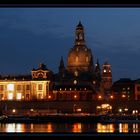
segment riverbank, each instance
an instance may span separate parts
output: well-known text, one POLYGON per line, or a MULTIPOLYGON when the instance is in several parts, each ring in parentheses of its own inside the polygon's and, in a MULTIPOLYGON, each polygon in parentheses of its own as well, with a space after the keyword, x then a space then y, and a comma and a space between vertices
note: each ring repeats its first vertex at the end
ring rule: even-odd
POLYGON ((44 123, 51 122, 62 123, 67 122, 71 123, 76 122, 93 123, 99 122, 102 123, 123 123, 125 122, 140 123, 140 116, 124 116, 114 115, 110 116, 102 115, 91 115, 71 114, 58 114, 54 115, 38 116, 8 116, 4 117, 1 119, 0 120, 1 123, 44 123))

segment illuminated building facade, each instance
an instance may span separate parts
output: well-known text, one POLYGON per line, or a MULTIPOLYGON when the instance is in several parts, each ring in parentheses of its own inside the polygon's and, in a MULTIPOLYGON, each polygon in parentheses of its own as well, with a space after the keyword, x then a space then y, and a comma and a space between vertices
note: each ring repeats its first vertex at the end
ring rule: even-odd
POLYGON ((10 76, 6 77, 2 77, 0 80, 0 100, 19 100, 17 101, 24 100, 34 100, 38 99, 39 100, 44 99, 48 99, 49 95, 49 91, 51 90, 50 84, 51 72, 45 68, 45 65, 41 64, 40 64, 38 69, 33 69, 32 72, 32 76, 28 75, 24 76, 13 76, 15 77, 10 76))

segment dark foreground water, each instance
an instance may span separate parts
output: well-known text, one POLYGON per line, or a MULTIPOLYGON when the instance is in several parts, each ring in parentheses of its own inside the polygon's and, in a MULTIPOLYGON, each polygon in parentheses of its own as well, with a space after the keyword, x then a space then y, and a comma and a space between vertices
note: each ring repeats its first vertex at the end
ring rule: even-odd
POLYGON ((99 123, 94 123, 90 124, 86 123, 55 123, 49 122, 51 123, 40 124, 36 124, 30 123, 32 124, 18 123, 0 123, 0 132, 32 132, 30 133, 38 132, 43 133, 41 132, 50 133, 56 133, 60 132, 65 133, 65 132, 80 133, 86 133, 86 132, 90 133, 94 132, 92 133, 140 133, 140 123, 120 123, 116 124, 112 123, 105 124, 99 123))

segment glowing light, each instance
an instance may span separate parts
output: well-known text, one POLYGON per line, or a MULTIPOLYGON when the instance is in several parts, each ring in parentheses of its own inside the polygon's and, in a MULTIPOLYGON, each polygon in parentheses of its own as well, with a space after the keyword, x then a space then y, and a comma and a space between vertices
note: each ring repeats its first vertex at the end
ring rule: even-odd
POLYGON ((99 94, 98 99, 101 99, 103 97, 100 95, 99 94))
POLYGON ((76 112, 77 110, 77 112, 81 112, 82 109, 81 108, 77 108, 76 112))
POLYGON ((106 69, 104 69, 103 72, 106 73, 106 69))
POLYGON ((112 94, 110 97, 112 100, 114 98, 112 94))
POLYGON ((7 88, 9 91, 13 91, 14 89, 14 84, 9 84, 8 83, 7 88))
POLYGON ((73 126, 72 132, 81 132, 82 131, 82 127, 81 123, 75 123, 73 126))
POLYGON ((122 97, 125 98, 127 96, 123 94, 122 97))
POLYGON ((122 109, 119 109, 119 112, 122 112, 122 109))
POLYGON ((48 98, 51 99, 51 95, 49 95, 48 98))
POLYGON ((33 110, 35 109, 30 109, 31 112, 35 111, 33 110))
POLYGON ((77 84, 77 80, 74 80, 74 84, 77 84))
POLYGON ((128 111, 128 108, 123 109, 126 111, 128 111))
POLYGON ((16 111, 16 109, 13 109, 12 112, 15 113, 16 111))
POLYGON ((71 87, 70 90, 71 92, 71 87))
POLYGON ((74 95, 74 98, 77 98, 77 95, 74 95))

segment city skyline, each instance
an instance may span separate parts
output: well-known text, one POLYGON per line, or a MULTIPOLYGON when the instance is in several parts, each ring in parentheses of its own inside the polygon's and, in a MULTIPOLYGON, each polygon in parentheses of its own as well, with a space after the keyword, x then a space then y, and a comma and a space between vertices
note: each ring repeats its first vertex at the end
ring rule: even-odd
POLYGON ((0 8, 0 31, 1 29, 0 46, 1 50, 0 61, 1 68, 0 73, 1 75, 6 74, 23 74, 30 73, 33 67, 37 67, 38 63, 45 63, 49 69, 56 73, 58 70, 59 62, 62 55, 65 62, 65 67, 67 64, 67 57, 69 49, 74 46, 75 28, 80 20, 84 26, 86 43, 87 47, 91 49, 94 57, 94 62, 95 64, 98 57, 100 65, 101 66, 107 59, 111 65, 112 73, 113 77, 113 81, 119 80, 121 78, 130 78, 135 79, 139 78, 140 73, 139 70, 138 59, 140 54, 139 51, 140 50, 139 43, 140 31, 139 33, 140 25, 139 27, 140 19, 140 8, 0 8))

